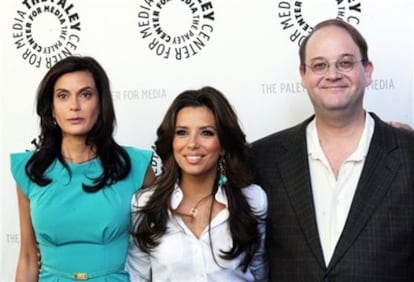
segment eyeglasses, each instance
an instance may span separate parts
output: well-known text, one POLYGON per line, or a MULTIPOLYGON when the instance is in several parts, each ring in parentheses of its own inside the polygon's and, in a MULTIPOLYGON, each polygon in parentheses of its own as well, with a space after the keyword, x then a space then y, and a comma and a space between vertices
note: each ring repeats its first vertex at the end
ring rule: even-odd
MULTIPOLYGON (((348 72, 352 70, 356 64, 363 61, 364 60, 356 60, 356 58, 352 56, 345 56, 337 60, 334 65, 339 72, 348 72)), ((327 59, 323 58, 319 58, 311 62, 311 65, 304 65, 311 69, 313 73, 320 75, 327 73, 331 64, 329 63, 327 59)))

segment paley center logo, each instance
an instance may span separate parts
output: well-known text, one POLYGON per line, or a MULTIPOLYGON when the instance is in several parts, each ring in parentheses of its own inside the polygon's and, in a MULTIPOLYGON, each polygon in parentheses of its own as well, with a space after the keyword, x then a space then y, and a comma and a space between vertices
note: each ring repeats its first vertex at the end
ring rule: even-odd
POLYGON ((360 23, 361 9, 361 1, 355 0, 303 0, 290 0, 286 1, 278 1, 278 17, 281 28, 288 34, 289 40, 299 46, 304 38, 313 30, 313 26, 324 19, 335 18, 340 19, 349 23, 355 26, 360 23))
POLYGON ((12 37, 14 41, 15 48, 20 52, 22 58, 31 65, 40 68, 44 67, 49 68, 57 62, 75 52, 80 41, 81 23, 79 16, 75 9, 74 5, 65 0, 25 0, 21 2, 21 8, 17 10, 13 19, 12 30, 12 37))
POLYGON ((212 1, 202 0, 139 0, 138 21, 139 36, 147 43, 148 48, 158 56, 164 58, 178 61, 190 58, 196 55, 206 47, 214 31, 214 26, 215 16, 212 1))

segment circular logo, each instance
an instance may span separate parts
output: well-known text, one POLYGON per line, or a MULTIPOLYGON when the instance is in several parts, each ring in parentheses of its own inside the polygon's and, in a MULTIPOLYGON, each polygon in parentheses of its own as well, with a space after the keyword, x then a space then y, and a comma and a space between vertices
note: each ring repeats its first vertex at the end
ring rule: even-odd
POLYGON ((213 6, 211 1, 195 0, 161 0, 155 1, 141 0, 139 5, 138 18, 139 36, 146 41, 148 48, 158 56, 166 59, 170 59, 180 61, 196 55, 205 48, 212 36, 215 17, 213 6))
POLYGON ((361 7, 361 2, 359 1, 319 0, 292 0, 288 1, 278 1, 278 18, 282 30, 288 33, 289 40, 299 46, 304 38, 309 35, 317 23, 323 20, 331 18, 337 18, 355 25, 360 23, 361 7))
POLYGON ((23 59, 31 65, 39 68, 44 67, 49 68, 57 62, 75 52, 80 39, 81 24, 78 13, 74 10, 74 5, 65 1, 43 0, 41 1, 23 1, 21 9, 17 10, 13 20, 12 31, 12 37, 14 41, 15 47, 20 52, 23 59))

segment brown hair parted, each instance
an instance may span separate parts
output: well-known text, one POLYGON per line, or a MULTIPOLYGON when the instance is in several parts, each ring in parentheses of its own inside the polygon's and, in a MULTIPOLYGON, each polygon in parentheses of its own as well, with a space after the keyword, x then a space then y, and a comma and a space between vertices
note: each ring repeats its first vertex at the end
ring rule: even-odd
MULTIPOLYGON (((155 144, 155 151, 162 161, 163 165, 163 172, 154 184, 153 193, 144 208, 139 207, 139 217, 134 227, 134 236, 139 247, 148 253, 160 243, 160 238, 165 234, 168 218, 169 200, 175 185, 180 176, 180 169, 174 158, 172 145, 174 136, 177 116, 181 109, 188 107, 207 107, 214 115, 219 140, 222 148, 225 152, 225 159, 228 182, 224 187, 228 199, 229 219, 230 232, 233 239, 233 247, 229 250, 223 250, 221 256, 225 259, 232 259, 245 252, 245 257, 241 264, 246 268, 259 244, 258 218, 253 213, 241 189, 252 183, 252 178, 247 160, 247 152, 248 146, 244 133, 241 128, 236 114, 231 105, 222 93, 211 87, 205 87, 198 90, 192 90, 184 91, 176 97, 168 109, 157 131, 157 138, 155 144)), ((213 193, 217 192, 218 184, 214 186, 213 193)), ((218 179, 217 173, 216 184, 218 179)))

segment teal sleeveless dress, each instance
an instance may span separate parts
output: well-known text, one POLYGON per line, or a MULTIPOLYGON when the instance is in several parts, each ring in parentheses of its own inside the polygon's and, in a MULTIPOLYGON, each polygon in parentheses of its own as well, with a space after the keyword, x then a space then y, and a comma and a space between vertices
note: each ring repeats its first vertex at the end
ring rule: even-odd
POLYGON ((40 249, 42 266, 40 270, 39 281, 69 281, 84 280, 96 282, 101 281, 129 281, 129 276, 124 267, 128 248, 128 238, 131 221, 130 207, 133 194, 142 186, 144 178, 152 157, 152 152, 131 147, 123 147, 129 154, 131 161, 131 172, 125 179, 94 193, 88 193, 83 190, 82 183, 91 184, 91 180, 102 173, 102 167, 100 161, 96 159, 80 164, 68 163, 72 173, 71 178, 68 172, 59 161, 55 161, 46 171, 46 176, 53 181, 45 187, 41 187, 32 182, 25 173, 25 165, 34 152, 11 154, 11 168, 12 174, 17 184, 30 201, 31 218, 36 238, 40 249))

